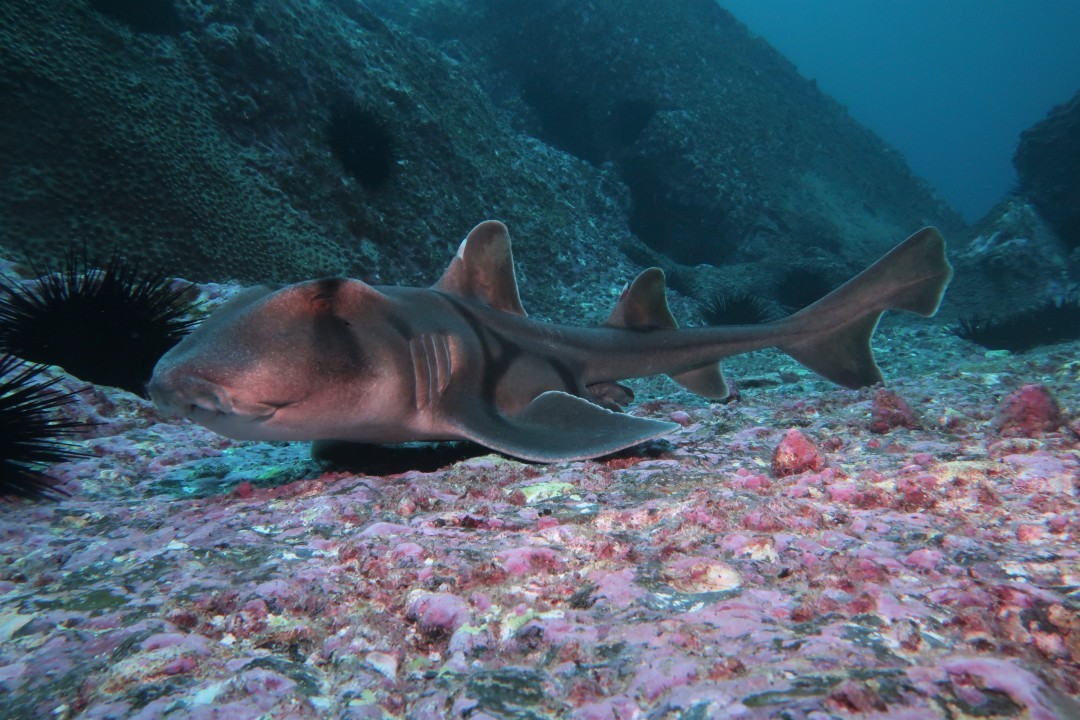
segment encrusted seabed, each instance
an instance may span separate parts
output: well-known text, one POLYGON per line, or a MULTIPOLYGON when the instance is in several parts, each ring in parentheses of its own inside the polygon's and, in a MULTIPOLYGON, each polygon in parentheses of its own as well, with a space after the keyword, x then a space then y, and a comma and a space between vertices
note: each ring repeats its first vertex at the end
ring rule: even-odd
POLYGON ((728 404, 705 404, 661 380, 640 383, 637 413, 677 421, 683 428, 663 441, 611 459, 540 466, 483 454, 438 470, 377 476, 321 470, 309 462, 305 445, 232 442, 183 422, 161 418, 149 404, 116 390, 88 387, 71 411, 99 422, 84 444, 95 456, 52 469, 73 496, 57 504, 12 503, 0 509, 0 682, 4 717, 97 718, 619 718, 1080 718, 1080 585, 1078 489, 1080 482, 1080 344, 1060 345, 1015 357, 989 353, 952 337, 939 325, 886 325, 874 339, 890 388, 848 392, 818 380, 779 355, 764 353, 725 363, 741 398, 728 404))

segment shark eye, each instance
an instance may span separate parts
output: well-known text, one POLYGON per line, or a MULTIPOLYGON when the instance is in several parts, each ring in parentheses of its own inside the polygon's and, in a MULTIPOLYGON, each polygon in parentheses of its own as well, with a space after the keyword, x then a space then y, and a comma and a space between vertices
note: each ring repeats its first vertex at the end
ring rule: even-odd
POLYGON ((329 314, 333 312, 335 308, 334 298, 330 294, 324 293, 319 293, 311 298, 310 305, 312 312, 316 314, 329 314))

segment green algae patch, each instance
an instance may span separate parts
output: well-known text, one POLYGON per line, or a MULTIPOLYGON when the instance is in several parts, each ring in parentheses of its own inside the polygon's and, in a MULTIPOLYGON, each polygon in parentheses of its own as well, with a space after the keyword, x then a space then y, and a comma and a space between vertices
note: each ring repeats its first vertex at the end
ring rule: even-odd
POLYGON ((531 504, 550 499, 563 496, 572 495, 577 489, 573 484, 565 482, 551 481, 531 485, 520 488, 520 490, 525 497, 527 503, 531 504))

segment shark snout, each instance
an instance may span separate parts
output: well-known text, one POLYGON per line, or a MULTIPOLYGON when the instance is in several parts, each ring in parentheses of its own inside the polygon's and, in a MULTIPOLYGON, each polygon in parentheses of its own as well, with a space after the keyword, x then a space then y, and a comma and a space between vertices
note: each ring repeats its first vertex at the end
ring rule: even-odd
POLYGON ((171 381, 155 374, 148 387, 149 396, 163 412, 182 416, 208 426, 216 419, 225 416, 244 421, 265 421, 273 417, 276 411, 289 403, 271 403, 242 400, 220 384, 197 376, 183 376, 171 381))
POLYGON ((222 386, 206 379, 192 375, 179 375, 175 373, 155 373, 148 387, 149 396, 161 410, 166 413, 187 416, 197 410, 228 414, 235 412, 235 403, 229 392, 222 386))

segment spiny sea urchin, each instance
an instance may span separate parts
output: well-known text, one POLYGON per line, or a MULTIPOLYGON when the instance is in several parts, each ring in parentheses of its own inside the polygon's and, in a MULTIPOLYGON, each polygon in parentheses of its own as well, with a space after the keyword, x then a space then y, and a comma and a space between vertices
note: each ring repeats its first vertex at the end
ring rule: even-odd
POLYGON ((142 395, 157 360, 183 337, 195 322, 190 317, 193 304, 182 299, 192 286, 171 288, 169 279, 162 272, 144 273, 140 266, 114 254, 103 268, 91 268, 85 256, 80 260, 71 252, 58 270, 47 268, 37 283, 20 283, 0 278, 0 350, 37 363, 57 365, 85 381, 119 387, 142 395))
POLYGON ((332 114, 327 131, 327 137, 330 148, 345 170, 357 180, 364 189, 371 191, 382 187, 392 174, 394 167, 394 140, 388 124, 372 110, 351 104, 335 110, 332 114))
POLYGON ((1039 346, 1080 338, 1080 298, 1067 296, 1054 299, 1046 299, 1039 304, 1002 317, 991 317, 977 316, 961 318, 959 324, 949 329, 959 337, 991 349, 1002 349, 1017 353, 1039 346))
POLYGON ((58 499, 67 492, 56 486, 55 480, 40 470, 41 466, 83 456, 82 452, 64 439, 73 436, 84 424, 77 421, 57 418, 52 411, 72 401, 71 395, 52 389, 57 380, 38 380, 44 366, 24 364, 22 360, 11 355, 2 355, 0 359, 0 498, 58 499))
POLYGON ((701 311, 704 318, 709 325, 725 325, 758 324, 770 321, 776 318, 778 314, 777 309, 767 299, 744 292, 718 292, 703 304, 701 311))

